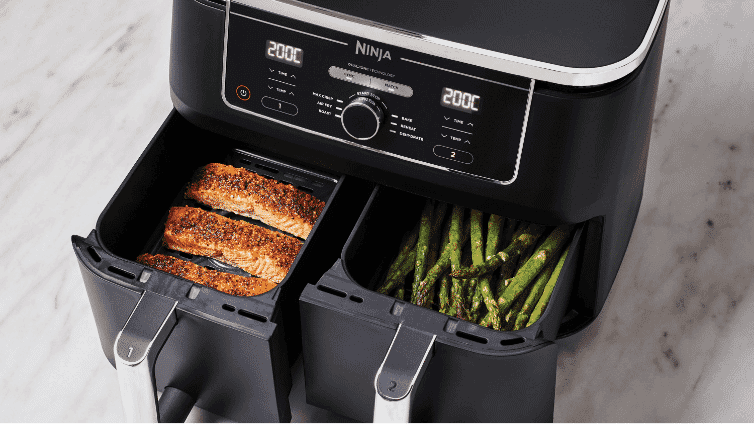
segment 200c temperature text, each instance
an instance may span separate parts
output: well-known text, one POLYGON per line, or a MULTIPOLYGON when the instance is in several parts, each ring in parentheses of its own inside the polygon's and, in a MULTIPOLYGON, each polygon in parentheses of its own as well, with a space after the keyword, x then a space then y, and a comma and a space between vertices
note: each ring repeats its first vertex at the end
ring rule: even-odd
POLYGON ((303 49, 269 40, 267 41, 266 56, 267 58, 298 67, 302 67, 303 63, 303 49))
POLYGON ((481 100, 481 96, 446 87, 443 91, 441 99, 441 105, 445 107, 462 111, 469 113, 476 113, 480 112, 481 100))

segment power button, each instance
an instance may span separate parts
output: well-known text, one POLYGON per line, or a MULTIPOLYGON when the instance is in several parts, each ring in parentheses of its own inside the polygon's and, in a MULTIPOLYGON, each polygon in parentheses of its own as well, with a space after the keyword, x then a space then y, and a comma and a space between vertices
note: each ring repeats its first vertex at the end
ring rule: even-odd
POLYGON ((241 85, 237 87, 236 92, 237 96, 243 101, 247 101, 250 97, 250 93, 247 87, 243 85, 241 85))

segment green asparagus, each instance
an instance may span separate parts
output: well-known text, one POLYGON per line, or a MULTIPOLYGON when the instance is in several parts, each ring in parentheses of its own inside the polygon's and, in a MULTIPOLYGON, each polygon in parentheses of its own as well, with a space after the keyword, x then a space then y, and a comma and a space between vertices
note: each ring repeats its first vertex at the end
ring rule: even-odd
POLYGON ((535 255, 530 258, 519 272, 511 279, 512 281, 507 286, 503 294, 498 300, 498 304, 500 308, 500 312, 504 314, 510 309, 513 302, 520 297, 523 292, 547 263, 567 242, 570 231, 570 226, 559 226, 550 234, 535 255))
POLYGON ((377 289, 377 292, 384 294, 388 294, 394 290, 399 284, 403 282, 405 278, 411 271, 414 265, 415 249, 408 252, 407 259, 394 273, 389 275, 383 285, 377 289))
POLYGON ((395 296, 397 299, 404 300, 405 289, 402 285, 397 291, 395 296))
POLYGON ((432 220, 433 205, 431 200, 427 199, 421 216, 419 233, 416 250, 416 254, 414 276, 414 281, 412 293, 416 293, 417 288, 424 276, 427 256, 429 249, 429 244, 432 220))
MULTIPOLYGON (((484 258, 488 259, 498 251, 498 247, 500 240, 501 229, 504 218, 493 214, 488 221, 487 240, 485 246, 484 258)), ((477 285, 472 299, 470 311, 470 320, 475 322, 478 321, 481 305, 483 300, 482 291, 483 286, 489 287, 492 280, 492 274, 487 274, 480 277, 480 281, 477 285)), ((482 262, 475 262, 474 265, 480 265, 482 262)))
POLYGON ((447 273, 442 276, 441 281, 439 295, 439 312, 447 314, 450 304, 449 296, 450 278, 447 273))
MULTIPOLYGON (((418 289, 417 300, 414 304, 427 306, 427 302, 432 300, 428 298, 429 292, 443 272, 451 265, 450 261, 450 257, 452 249, 451 243, 445 244, 445 246, 437 262, 427 273, 427 274, 420 284, 418 289)), ((468 241, 470 223, 466 222, 462 231, 462 237, 460 241, 461 246, 468 241)))
POLYGON ((546 285, 544 290, 526 323, 527 326, 536 322, 541 316, 546 308, 564 263, 569 251, 570 247, 569 245, 561 255, 546 285))
POLYGON ((499 252, 489 259, 480 265, 462 269, 453 270, 450 275, 455 278, 465 278, 476 277, 491 272, 499 267, 507 261, 511 260, 529 246, 535 243, 537 239, 544 231, 545 227, 534 224, 531 224, 526 230, 507 247, 503 251, 499 252))
MULTIPOLYGON (((460 243, 461 231, 461 224, 463 220, 464 210, 462 207, 455 205, 452 212, 451 219, 451 224, 449 236, 451 250, 450 254, 451 270, 453 272, 461 268, 461 247, 460 243)), ((451 295, 451 305, 448 313, 453 316, 457 316, 462 299, 462 288, 460 279, 456 278, 452 278, 451 295)), ((451 278, 453 276, 451 272, 451 278)))
POLYGON ((550 277, 556 265, 556 261, 550 261, 550 263, 540 272, 536 278, 529 294, 526 298, 521 309, 516 316, 516 320, 513 329, 516 330, 523 328, 527 321, 531 311, 538 301, 541 296, 550 277))

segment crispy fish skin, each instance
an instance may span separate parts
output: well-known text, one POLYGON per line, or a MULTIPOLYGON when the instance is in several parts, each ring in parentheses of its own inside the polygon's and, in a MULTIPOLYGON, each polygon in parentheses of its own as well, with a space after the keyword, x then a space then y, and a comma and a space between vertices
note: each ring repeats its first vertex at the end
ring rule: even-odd
POLYGON ((208 269, 196 264, 170 256, 160 254, 154 255, 144 253, 136 258, 138 262, 153 268, 215 289, 222 292, 236 296, 255 296, 266 292, 276 287, 274 282, 262 278, 252 277, 246 277, 208 269))
POLYGON ((170 209, 163 236, 163 244, 171 249, 214 258, 245 270, 251 274, 279 283, 284 279, 303 243, 296 238, 242 221, 238 221, 197 208, 187 207, 174 207, 170 209))
POLYGON ((278 182, 244 169, 217 163, 210 163, 197 171, 185 194, 185 198, 190 198, 215 208, 225 210, 256 219, 281 230, 305 239, 311 231, 314 224, 324 208, 325 203, 308 194, 297 189, 291 185, 278 182))

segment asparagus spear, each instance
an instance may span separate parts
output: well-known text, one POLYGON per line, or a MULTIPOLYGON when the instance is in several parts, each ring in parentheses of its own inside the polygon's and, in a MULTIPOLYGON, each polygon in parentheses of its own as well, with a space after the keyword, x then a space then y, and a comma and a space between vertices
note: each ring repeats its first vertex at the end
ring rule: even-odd
MULTIPOLYGON (((470 302, 477 285, 479 279, 474 278, 470 279, 460 279, 462 290, 461 294, 460 307, 463 312, 463 319, 470 320, 469 314, 470 302)), ((464 246, 462 255, 461 266, 466 267, 471 266, 473 262, 472 259, 472 254, 470 243, 464 246)), ((461 317, 461 313, 457 316, 461 317)))
MULTIPOLYGON (((471 240, 472 258, 475 266, 480 266, 484 261, 484 256, 482 252, 482 213, 478 211, 471 211, 471 240)), ((500 323, 497 303, 492 295, 492 290, 490 290, 489 278, 483 277, 479 280, 479 290, 487 308, 494 316, 491 322, 492 328, 500 330, 500 323)), ((488 244, 492 253, 496 252, 497 244, 497 234, 492 234, 494 241, 488 244)), ((470 317, 475 322, 474 307, 473 303, 470 317)), ((496 230, 499 234, 500 225, 498 221, 496 230)), ((491 217, 490 221, 494 224, 491 217)), ((490 239, 488 234, 488 240, 490 239)))
POLYGON ((564 263, 569 251, 570 247, 569 245, 561 255, 547 283, 544 290, 526 323, 527 326, 536 322, 542 315, 546 308, 564 263))
POLYGON ((445 212, 442 208, 436 208, 433 214, 433 220, 430 233, 429 249, 427 257, 426 269, 430 269, 436 262, 439 256, 439 249, 441 248, 442 228, 442 222, 445 212), (439 219, 437 218, 439 213, 439 219))
POLYGON ((510 309, 512 304, 523 292, 547 263, 566 243, 570 232, 570 226, 558 226, 547 238, 535 255, 530 258, 519 272, 513 277, 502 295, 498 300, 501 313, 505 313, 510 309))
POLYGON ((405 289, 402 285, 398 290, 395 296, 397 299, 402 300, 404 299, 405 289))
POLYGON ((487 228, 487 238, 485 247, 484 258, 485 260, 489 259, 497 253, 500 246, 502 225, 504 218, 494 214, 489 217, 487 228))
POLYGON ((406 259, 408 254, 415 246, 418 238, 419 232, 419 227, 417 224, 404 238, 399 249, 399 252, 389 270, 388 275, 396 270, 406 259))
POLYGON ((530 224, 526 230, 507 247, 503 251, 499 252, 479 266, 473 266, 468 268, 453 270, 450 275, 455 278, 467 278, 479 276, 491 272, 499 267, 504 263, 512 259, 527 247, 535 243, 537 239, 544 232, 545 227, 534 224, 530 224))
MULTIPOLYGON (((443 221, 449 205, 443 202, 439 202, 433 213, 430 235, 429 250, 427 256, 425 269, 431 269, 437 262, 440 252, 440 247, 448 244, 448 239, 449 222, 446 226, 443 234, 442 227, 443 221), (446 240, 441 245, 441 238, 446 240)), ((416 303, 416 298, 418 285, 414 285, 410 298, 411 303, 416 303)), ((428 299, 432 302, 435 296, 435 286, 429 292, 428 299)), ((431 304, 426 307, 432 308, 431 304)))
POLYGON ((448 310, 450 306, 449 292, 450 282, 450 277, 446 274, 444 274, 441 279, 440 289, 439 294, 439 312, 447 314, 448 310))
POLYGON ((514 303, 510 309, 505 315, 502 326, 505 331, 510 331, 514 329, 516 319, 524 303, 528 293, 527 289, 514 303))
MULTIPOLYGON (((499 283, 496 294, 496 299, 502 296, 511 278, 516 274, 517 266, 517 262, 512 256, 511 260, 506 262, 501 266, 499 283)), ((528 224, 520 223, 512 236, 514 241, 521 235, 523 234, 528 227, 528 224)), ((512 227, 516 227, 515 223, 512 227)))
POLYGON ((550 261, 550 263, 540 272, 535 281, 528 296, 526 298, 521 309, 517 315, 513 329, 516 330, 523 328, 527 321, 532 309, 537 303, 542 294, 549 279, 556 265, 556 261, 550 261))
MULTIPOLYGON (((416 304, 421 306, 426 304, 430 299, 428 299, 428 294, 444 270, 445 271, 450 265, 450 257, 452 249, 451 243, 447 243, 444 248, 442 253, 435 265, 429 270, 419 286, 416 304)), ((468 221, 464 226, 460 243, 461 245, 465 244, 468 240, 470 228, 470 224, 468 221)))
MULTIPOLYGON (((536 250, 534 245, 531 245, 522 251, 517 260, 513 261, 516 265, 514 275, 518 273, 518 272, 524 265, 533 254, 536 250)), ((536 246, 537 248, 540 246, 536 246)))
MULTIPOLYGON (((429 250, 425 269, 429 269, 434 265, 439 256, 439 250, 447 243, 447 239, 443 244, 441 239, 447 236, 447 231, 443 232, 443 223, 449 204, 439 201, 433 213, 430 234, 429 250)), ((445 229, 449 228, 449 224, 445 229)))
MULTIPOLYGON (((472 258, 473 265, 480 265, 484 260, 484 256, 483 252, 484 248, 484 244, 482 226, 482 220, 483 216, 482 211, 472 210, 470 216, 471 223, 470 234, 472 258)), ((468 302, 473 303, 473 298, 476 293, 476 283, 473 291, 470 290, 468 302)))
MULTIPOLYGON (((504 218, 494 214, 488 219, 487 241, 485 247, 484 259, 489 259, 498 251, 498 247, 500 240, 501 229, 504 218)), ((478 321, 481 305, 483 300, 482 291, 482 286, 486 285, 489 286, 492 280, 492 275, 488 274, 480 277, 480 282, 477 286, 472 299, 470 311, 470 320, 475 322, 478 321)), ((474 265, 481 265, 475 261, 474 265)))
MULTIPOLYGON (((455 271, 461 268, 461 247, 460 243, 461 233, 461 224, 463 220, 464 210, 461 206, 455 205, 452 212, 451 219, 451 224, 449 236, 451 250, 450 255, 451 271, 455 271)), ((451 295, 451 306, 448 313, 453 316, 457 315, 462 298, 462 292, 461 281, 457 278, 452 278, 451 295)))
MULTIPOLYGON (((479 320, 479 325, 485 327, 489 327, 491 326, 494 319, 495 319, 494 314, 490 313, 489 313, 484 316, 480 322, 479 320)), ((497 319, 499 323, 499 315, 497 319)))
POLYGON ((505 221, 505 224, 501 232, 500 237, 500 243, 504 246, 509 245, 511 241, 515 239, 514 235, 515 235, 517 227, 519 226, 519 221, 510 218, 505 221))
POLYGON ((431 199, 427 199, 421 216, 419 233, 417 243, 415 265, 413 290, 410 292, 415 293, 419 283, 420 283, 424 276, 427 255, 429 248, 429 244, 433 207, 431 199))
POLYGON ((394 273, 388 276, 384 284, 377 289, 377 292, 384 294, 388 294, 394 290, 405 278, 410 272, 413 269, 415 253, 415 249, 412 249, 407 256, 407 260, 396 269, 394 273))

